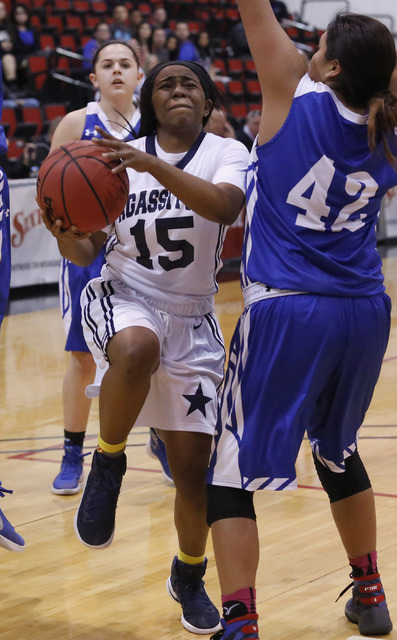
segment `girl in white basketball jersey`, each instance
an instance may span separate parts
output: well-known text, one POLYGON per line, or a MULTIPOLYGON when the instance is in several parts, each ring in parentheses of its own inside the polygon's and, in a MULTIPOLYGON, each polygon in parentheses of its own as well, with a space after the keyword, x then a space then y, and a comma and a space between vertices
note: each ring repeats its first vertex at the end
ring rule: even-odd
MULTIPOLYGON (((51 489, 54 494, 67 495, 78 493, 82 485, 83 477, 83 457, 82 450, 91 402, 85 395, 85 388, 95 377, 95 363, 84 337, 81 322, 80 295, 88 281, 99 275, 104 261, 105 247, 94 262, 86 267, 80 267, 65 259, 61 260, 59 290, 62 315, 67 338, 65 348, 70 354, 69 364, 63 382, 64 452, 60 471, 54 479, 51 489)), ((51 146, 51 151, 64 144, 81 139, 86 140, 98 135, 94 126, 99 124, 114 136, 121 139, 131 139, 131 135, 126 129, 126 120, 138 133, 140 120, 140 113, 133 101, 134 92, 141 78, 138 58, 128 43, 111 41, 98 48, 93 58, 90 79, 93 85, 101 94, 98 102, 92 101, 85 107, 67 114, 56 129, 51 146)))
POLYGON ((182 606, 182 623, 190 632, 211 633, 219 628, 219 614, 206 593, 203 580, 206 567, 205 548, 207 539, 205 478, 218 407, 218 390, 223 380, 224 348, 221 333, 214 313, 213 296, 217 292, 216 275, 221 265, 220 256, 226 227, 236 219, 244 203, 243 194, 248 153, 242 143, 203 132, 203 128, 219 98, 216 87, 205 70, 199 64, 188 62, 161 63, 149 73, 141 92, 141 138, 130 143, 118 142, 99 128, 104 140, 96 139, 99 145, 113 147, 107 155, 121 160, 119 170, 127 167, 130 180, 130 196, 124 212, 110 228, 90 236, 78 234, 74 228, 61 234, 59 224, 46 224, 57 238, 62 255, 80 265, 89 264, 99 252, 108 235, 112 235, 101 276, 89 282, 82 295, 83 319, 86 337, 97 364, 97 379, 89 389, 91 396, 99 392, 100 418, 100 438, 75 522, 76 532, 81 541, 92 547, 107 547, 113 539, 116 505, 126 465, 125 444, 133 424, 151 425, 157 429, 165 442, 169 464, 176 488, 175 519, 179 545, 167 584, 168 592, 182 606))
POLYGON ((376 226, 383 195, 397 183, 397 99, 388 88, 396 62, 395 41, 385 25, 367 16, 347 13, 337 15, 325 32, 307 70, 293 43, 276 20, 269 0, 239 0, 240 12, 261 85, 263 104, 259 133, 252 150, 247 177, 247 205, 241 275, 245 306, 232 340, 213 455, 209 468, 208 509, 221 588, 224 617, 224 640, 258 640, 255 586, 260 548, 253 497, 256 489, 284 490, 297 486, 295 463, 305 432, 309 437, 318 476, 330 500, 332 513, 350 566, 353 590, 345 606, 345 615, 365 636, 388 634, 392 626, 377 565, 375 504, 372 486, 358 452, 358 432, 365 417, 382 364, 390 329, 390 300, 384 289, 381 260, 376 245, 376 226))

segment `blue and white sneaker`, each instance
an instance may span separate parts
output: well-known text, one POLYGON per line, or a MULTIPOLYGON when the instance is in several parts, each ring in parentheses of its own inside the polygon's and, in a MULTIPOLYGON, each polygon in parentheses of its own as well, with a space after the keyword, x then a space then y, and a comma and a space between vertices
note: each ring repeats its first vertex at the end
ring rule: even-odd
POLYGON ((209 634, 221 629, 220 617, 217 609, 210 599, 205 589, 203 578, 206 570, 207 560, 197 565, 190 565, 181 561, 175 556, 172 564, 171 575, 168 579, 166 584, 169 595, 182 606, 182 615, 181 620, 182 624, 188 631, 198 634, 209 634))
MULTIPOLYGON (((10 551, 20 552, 24 550, 25 546, 25 542, 21 536, 16 532, 14 528, 7 519, 0 509, 0 546, 10 551)), ((0 496, 4 497, 5 492, 6 493, 12 494, 14 491, 6 489, 0 484, 0 496)))
POLYGON ((150 457, 158 459, 161 465, 163 474, 165 478, 169 484, 174 485, 167 458, 166 450, 164 442, 158 436, 156 431, 154 428, 150 428, 150 437, 146 444, 146 452, 150 457))
POLYGON ((247 614, 242 617, 230 620, 228 623, 222 618, 222 629, 212 636, 211 636, 210 640, 259 640, 258 631, 258 626, 257 622, 258 618, 258 614, 247 614))
POLYGON ((83 466, 83 457, 90 454, 89 453, 82 455, 82 447, 76 444, 73 444, 70 440, 66 439, 64 443, 64 454, 62 459, 61 468, 59 473, 54 480, 51 489, 54 494, 61 495, 72 495, 77 494, 80 490, 84 481, 83 466))

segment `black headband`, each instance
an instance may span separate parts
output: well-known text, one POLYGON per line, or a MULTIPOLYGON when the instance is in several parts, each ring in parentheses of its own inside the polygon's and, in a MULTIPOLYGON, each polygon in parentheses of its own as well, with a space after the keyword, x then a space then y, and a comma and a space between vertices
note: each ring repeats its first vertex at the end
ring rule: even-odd
POLYGON ((171 62, 167 61, 156 65, 149 73, 145 82, 148 82, 149 95, 153 94, 152 93, 154 81, 160 71, 165 68, 172 66, 183 66, 189 68, 198 78, 203 89, 206 98, 210 98, 212 95, 212 81, 209 75, 202 65, 196 62, 190 61, 173 61, 171 62))

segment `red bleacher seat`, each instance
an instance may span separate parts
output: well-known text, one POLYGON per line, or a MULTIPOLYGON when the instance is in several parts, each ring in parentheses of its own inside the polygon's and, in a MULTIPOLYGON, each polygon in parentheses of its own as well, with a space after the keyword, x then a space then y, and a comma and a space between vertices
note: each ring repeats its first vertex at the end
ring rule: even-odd
POLYGON ((152 9, 150 4, 148 3, 139 3, 138 6, 138 8, 142 15, 146 18, 150 16, 152 12, 152 9))
POLYGON ((214 82, 217 87, 221 92, 225 92, 227 91, 227 87, 225 81, 221 79, 215 79, 214 82))
POLYGON ((15 108, 3 108, 2 115, 2 123, 6 128, 6 134, 8 138, 14 137, 18 122, 18 117, 17 112, 15 108))
POLYGON ((39 107, 28 107, 24 106, 21 110, 22 120, 23 123, 28 124, 28 123, 36 125, 36 129, 32 135, 38 135, 42 132, 43 128, 43 123, 41 111, 39 107))
POLYGON ((196 21, 189 21, 188 24, 189 30, 191 35, 197 35, 202 29, 200 22, 196 21))
POLYGON ((239 22, 240 20, 240 15, 238 9, 234 8, 227 8, 225 11, 225 18, 229 21, 233 23, 239 22))
POLYGON ((61 15, 55 15, 51 14, 47 16, 46 21, 46 29, 48 32, 48 28, 52 28, 54 32, 58 33, 59 34, 63 32, 64 27, 64 23, 62 18, 61 15))
POLYGON ((82 34, 84 30, 85 26, 82 17, 79 15, 75 15, 68 12, 65 16, 64 32, 71 33, 75 33, 82 34))
POLYGON ((72 4, 71 10, 75 13, 84 15, 89 13, 91 9, 92 3, 87 0, 74 0, 72 4))
POLYGON ((56 40, 54 35, 49 33, 41 33, 39 36, 40 50, 44 52, 45 51, 54 50, 57 45, 56 40))
POLYGON ((238 78, 238 79, 242 78, 244 71, 244 67, 243 62, 241 59, 235 58, 231 58, 227 60, 227 64, 228 74, 233 78, 238 78))
POLYGON ((262 109, 262 104, 259 102, 251 103, 253 102, 251 102, 247 104, 247 106, 249 111, 261 111, 262 109))
POLYGON ((103 1, 99 1, 97 0, 93 2, 91 2, 91 6, 90 10, 92 14, 94 14, 99 15, 102 20, 104 16, 104 14, 108 14, 108 10, 107 3, 103 1))
POLYGON ((253 102, 257 101, 261 99, 261 90, 260 85, 258 80, 253 79, 251 80, 247 80, 246 83, 246 96, 247 102, 253 102))
POLYGON ((90 33, 90 38, 92 38, 92 31, 93 31, 95 27, 101 19, 98 15, 94 15, 88 14, 85 17, 85 33, 90 33))
POLYGON ((10 160, 14 160, 18 159, 21 155, 22 154, 25 143, 23 140, 14 138, 12 138, 8 140, 8 157, 10 160))
POLYGON ((33 14, 30 21, 32 26, 36 29, 38 33, 40 33, 42 28, 43 22, 43 20, 41 16, 37 14, 33 14))
POLYGON ((52 14, 66 12, 70 10, 70 4, 69 0, 51 0, 53 1, 49 4, 52 6, 48 7, 52 14))
POLYGON ((248 78, 252 77, 253 78, 257 78, 257 72, 254 61, 251 59, 245 59, 244 62, 244 71, 247 77, 248 78))
POLYGON ((227 72, 226 65, 224 59, 220 58, 215 58, 213 61, 213 67, 217 70, 219 70, 219 75, 226 76, 227 76, 227 72))
POLYGON ((59 46, 63 48, 76 53, 80 45, 80 41, 79 36, 68 33, 69 34, 62 33, 59 38, 59 46))
POLYGON ((28 81, 34 93, 40 93, 44 87, 46 81, 48 76, 48 58, 44 55, 32 55, 28 57, 28 81))
POLYGON ((238 103, 234 103, 230 105, 230 108, 231 114, 234 118, 238 119, 242 119, 246 117, 248 110, 246 104, 238 103))
POLYGON ((44 118, 47 121, 51 121, 58 117, 64 117, 67 112, 65 105, 60 103, 52 103, 48 104, 44 104, 42 108, 43 108, 44 118))
POLYGON ((55 66, 56 68, 56 72, 68 76, 70 75, 70 63, 68 58, 64 56, 59 56, 56 61, 55 66))
POLYGON ((238 101, 243 102, 244 100, 245 92, 243 83, 239 80, 233 80, 228 83, 227 87, 227 91, 233 101, 238 101))

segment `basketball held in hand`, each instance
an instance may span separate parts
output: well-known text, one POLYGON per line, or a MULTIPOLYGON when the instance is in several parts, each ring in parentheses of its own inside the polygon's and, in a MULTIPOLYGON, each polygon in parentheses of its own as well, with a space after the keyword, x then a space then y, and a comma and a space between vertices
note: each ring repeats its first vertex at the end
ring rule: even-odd
POLYGON ((114 222, 123 211, 129 194, 129 180, 126 170, 114 175, 110 170, 119 164, 119 160, 109 160, 102 155, 108 150, 90 141, 82 140, 69 143, 58 147, 45 159, 40 168, 37 181, 37 197, 40 208, 44 210, 52 222, 61 219, 63 230, 75 225, 80 232, 95 232, 114 222))

